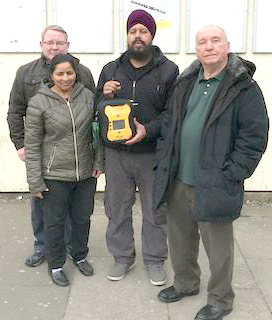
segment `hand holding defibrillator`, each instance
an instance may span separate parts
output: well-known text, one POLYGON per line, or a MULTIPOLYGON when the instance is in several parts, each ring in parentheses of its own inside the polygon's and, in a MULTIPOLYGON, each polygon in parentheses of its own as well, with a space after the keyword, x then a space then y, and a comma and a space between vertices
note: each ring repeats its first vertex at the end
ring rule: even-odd
POLYGON ((141 141, 145 138, 146 134, 146 131, 145 126, 140 123, 134 117, 134 122, 136 129, 136 133, 134 137, 129 140, 125 142, 125 144, 130 145, 137 143, 141 141))
POLYGON ((121 89, 121 85, 119 81, 114 80, 110 80, 106 82, 105 83, 103 87, 103 94, 109 98, 112 99, 115 97, 117 91, 121 89))
POLYGON ((114 99, 117 91, 121 89, 121 85, 119 81, 115 80, 110 80, 104 83, 103 89, 103 93, 109 100, 102 101, 98 106, 98 112, 102 136, 104 143, 124 143, 128 145, 132 145, 141 141, 145 138, 146 134, 146 130, 144 126, 136 120, 135 115, 135 110, 139 105, 131 100, 125 99, 114 99))

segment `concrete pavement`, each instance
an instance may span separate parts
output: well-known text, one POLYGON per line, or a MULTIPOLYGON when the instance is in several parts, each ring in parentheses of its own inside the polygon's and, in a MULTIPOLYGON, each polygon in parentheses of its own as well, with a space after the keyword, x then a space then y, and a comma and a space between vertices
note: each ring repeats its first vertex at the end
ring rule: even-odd
MULTIPOLYGON (((188 320, 193 319, 198 310, 206 303, 206 292, 207 280, 209 275, 207 261, 203 248, 201 246, 199 261, 202 271, 200 294, 196 296, 185 298, 181 301, 167 305, 157 301, 157 295, 160 289, 165 287, 154 287, 149 281, 141 259, 140 231, 141 227, 141 214, 139 200, 134 205, 134 220, 137 261, 136 267, 128 273, 123 280, 115 282, 107 280, 106 275, 109 268, 113 261, 107 250, 105 242, 105 233, 107 222, 104 212, 102 193, 98 193, 96 197, 95 212, 92 218, 89 260, 93 265, 95 272, 93 277, 87 278, 80 274, 68 258, 64 268, 72 284, 69 288, 58 287, 51 282, 47 272, 46 262, 35 268, 30 268, 24 265, 24 260, 33 251, 33 237, 30 224, 29 203, 28 194, 23 194, 22 200, 16 195, 0 194, 0 320, 101 320, 188 320)), ((272 320, 272 203, 260 203, 253 201, 247 201, 244 206, 241 218, 234 223, 235 235, 235 265, 233 285, 236 293, 236 298, 233 312, 223 319, 230 320, 272 320)), ((173 273, 169 258, 166 267, 169 279, 166 286, 172 285, 173 273)))

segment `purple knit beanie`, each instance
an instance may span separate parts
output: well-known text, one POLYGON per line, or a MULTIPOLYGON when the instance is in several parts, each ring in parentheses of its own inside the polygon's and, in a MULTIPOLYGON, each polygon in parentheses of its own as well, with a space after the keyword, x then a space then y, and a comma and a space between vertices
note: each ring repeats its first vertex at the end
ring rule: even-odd
POLYGON ((139 23, 145 26, 150 32, 153 38, 154 38, 156 31, 156 24, 154 19, 148 12, 139 9, 134 11, 129 15, 127 22, 127 32, 128 32, 130 28, 139 23))

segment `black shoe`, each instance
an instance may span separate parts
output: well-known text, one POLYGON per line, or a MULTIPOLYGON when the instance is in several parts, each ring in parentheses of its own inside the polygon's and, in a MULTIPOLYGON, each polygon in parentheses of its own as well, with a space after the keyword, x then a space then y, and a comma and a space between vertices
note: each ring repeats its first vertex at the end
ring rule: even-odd
POLYGON ((45 256, 43 252, 37 251, 35 252, 34 253, 34 254, 30 256, 26 259, 25 264, 26 265, 30 267, 35 267, 39 265, 45 260, 45 256))
POLYGON ((208 304, 202 308, 197 314, 195 318, 195 320, 222 320, 222 317, 228 314, 233 310, 231 309, 222 309, 220 306, 216 305, 212 305, 208 304))
POLYGON ((89 262, 85 259, 83 260, 82 260, 78 262, 74 262, 75 264, 78 268, 81 273, 85 276, 92 276, 94 272, 93 269, 93 268, 89 262))
POLYGON ((199 293, 199 290, 187 293, 181 292, 177 292, 173 286, 171 286, 159 292, 158 297, 160 301, 167 303, 175 302, 181 300, 183 297, 195 295, 199 293))
POLYGON ((48 269, 48 272, 52 280, 56 285, 64 287, 70 285, 70 283, 65 274, 63 271, 64 270, 55 271, 57 272, 52 272, 52 269, 48 269))

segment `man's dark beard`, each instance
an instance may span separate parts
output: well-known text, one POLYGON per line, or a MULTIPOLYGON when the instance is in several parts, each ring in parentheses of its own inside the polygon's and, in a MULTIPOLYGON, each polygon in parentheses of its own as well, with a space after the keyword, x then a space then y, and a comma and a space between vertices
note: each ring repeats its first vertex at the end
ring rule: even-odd
MULTIPOLYGON (((140 61, 146 60, 147 58, 151 56, 152 52, 151 45, 146 46, 146 45, 143 44, 143 50, 141 51, 136 50, 132 47, 128 47, 128 51, 127 49, 130 58, 133 58, 140 61)), ((134 43, 133 44, 134 46, 134 43)))

